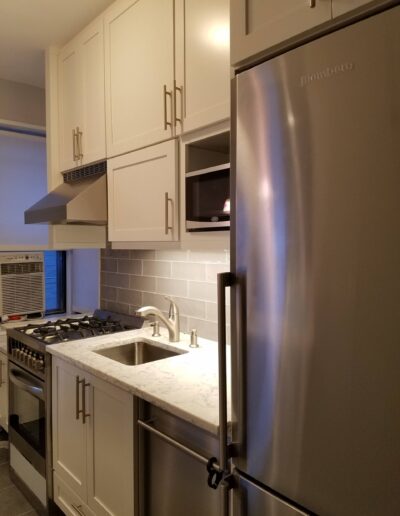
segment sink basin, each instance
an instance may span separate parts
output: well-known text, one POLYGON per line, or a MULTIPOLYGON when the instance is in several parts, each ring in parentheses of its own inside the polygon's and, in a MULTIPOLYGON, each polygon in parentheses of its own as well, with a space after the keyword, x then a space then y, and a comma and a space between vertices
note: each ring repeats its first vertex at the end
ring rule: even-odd
POLYGON ((96 351, 94 351, 98 354, 106 357, 125 365, 137 365, 172 357, 182 353, 161 348, 146 342, 138 341, 96 351))

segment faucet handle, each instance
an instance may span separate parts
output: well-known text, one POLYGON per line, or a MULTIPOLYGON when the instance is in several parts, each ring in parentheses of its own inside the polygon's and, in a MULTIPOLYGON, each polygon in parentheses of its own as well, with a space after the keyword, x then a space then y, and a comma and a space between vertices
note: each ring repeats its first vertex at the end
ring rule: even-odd
POLYGON ((169 311, 169 315, 168 315, 170 319, 176 319, 179 315, 179 310, 177 305, 173 300, 172 298, 168 296, 164 296, 165 299, 169 301, 170 301, 169 311))

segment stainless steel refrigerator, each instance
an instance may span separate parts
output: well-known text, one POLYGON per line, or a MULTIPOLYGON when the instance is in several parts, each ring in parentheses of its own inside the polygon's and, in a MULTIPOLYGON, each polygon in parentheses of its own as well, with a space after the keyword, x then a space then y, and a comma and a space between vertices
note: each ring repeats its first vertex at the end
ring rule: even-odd
POLYGON ((233 316, 232 321, 233 458, 235 485, 233 491, 234 516, 293 516, 304 513, 325 516, 391 516, 400 515, 400 9, 399 5, 319 38, 236 75, 234 90, 234 209, 232 239, 233 316))

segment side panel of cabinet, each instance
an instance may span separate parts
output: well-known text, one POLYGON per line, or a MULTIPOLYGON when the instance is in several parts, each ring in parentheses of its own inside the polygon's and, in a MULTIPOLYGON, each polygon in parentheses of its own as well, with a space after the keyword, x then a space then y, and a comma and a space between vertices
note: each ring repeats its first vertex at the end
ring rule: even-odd
POLYGON ((79 48, 73 43, 63 49, 60 54, 58 61, 58 88, 59 110, 59 162, 60 170, 67 170, 80 164, 74 157, 77 154, 76 141, 74 150, 74 141, 73 132, 79 125, 81 106, 82 85, 81 80, 79 48))
MULTIPOLYGON (((83 425, 82 418, 76 419, 77 403, 77 380, 84 378, 80 370, 63 361, 53 358, 52 367, 52 412, 53 434, 53 466, 56 473, 82 500, 86 502, 87 492, 87 481, 86 445, 87 423, 83 425)), ((79 403, 82 403, 81 395, 79 395, 79 403)), ((81 393, 81 386, 79 392, 81 393)))
POLYGON ((177 144, 174 139, 160 144, 109 160, 108 165, 108 199, 109 221, 109 241, 143 242, 150 241, 170 242, 178 239, 178 214, 177 205, 178 201, 177 188, 177 144))
POLYGON ((91 401, 89 413, 88 456, 88 504, 96 515, 101 516, 111 515, 120 516, 129 516, 133 514, 134 485, 133 476, 133 426, 134 422, 133 413, 133 399, 132 395, 98 379, 92 376, 89 380, 91 384, 91 401))
POLYGON ((105 47, 107 155, 111 157, 173 137, 172 112, 172 98, 174 59, 174 19, 173 0, 120 0, 105 14, 105 47), (164 85, 171 94, 164 96, 164 85))
POLYGON ((83 164, 89 163, 106 158, 105 123, 105 104, 104 81, 104 51, 103 20, 100 19, 82 34, 81 47, 82 84, 83 88, 82 94, 83 100, 81 117, 82 121, 82 144, 83 164))
POLYGON ((6 354, 0 352, 0 426, 8 432, 8 359, 6 354))
POLYGON ((230 94, 229 23, 229 0, 205 0, 201 2, 197 0, 177 0, 175 4, 176 14, 176 81, 179 88, 183 87, 182 91, 175 90, 177 116, 182 120, 181 128, 186 132, 228 118, 230 114, 230 94))
POLYGON ((249 58, 300 33, 331 19, 331 0, 316 0, 312 1, 302 0, 298 1, 288 0, 266 0, 262 2, 258 0, 231 0, 231 62, 234 66, 249 58))

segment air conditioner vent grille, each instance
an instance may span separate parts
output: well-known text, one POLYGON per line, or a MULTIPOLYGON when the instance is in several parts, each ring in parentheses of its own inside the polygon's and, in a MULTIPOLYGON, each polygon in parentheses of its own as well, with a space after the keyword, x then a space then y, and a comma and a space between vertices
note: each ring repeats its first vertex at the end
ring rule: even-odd
POLYGON ((35 273, 39 273, 43 272, 43 262, 29 262, 25 263, 11 263, 1 264, 1 276, 8 275, 28 274, 35 273))
POLYGON ((42 272, 37 273, 21 274, 6 274, 1 276, 2 296, 2 315, 22 314, 36 312, 40 312, 44 311, 43 286, 44 277, 42 272))

